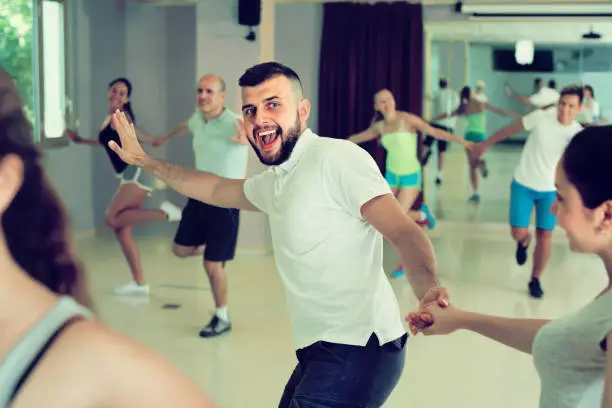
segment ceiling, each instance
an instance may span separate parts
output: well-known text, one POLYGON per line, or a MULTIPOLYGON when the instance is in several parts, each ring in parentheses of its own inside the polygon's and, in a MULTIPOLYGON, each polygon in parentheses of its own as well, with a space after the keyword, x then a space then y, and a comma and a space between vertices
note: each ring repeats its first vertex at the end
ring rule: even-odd
MULTIPOLYGON (((490 43, 512 43, 519 39, 530 39, 538 43, 563 44, 580 43, 582 34, 588 31, 592 25, 594 30, 604 36, 598 43, 612 43, 612 19, 604 19, 592 21, 584 19, 565 21, 546 19, 536 20, 482 19, 474 19, 452 12, 452 5, 456 4, 457 0, 349 0, 357 3, 402 2, 421 3, 426 6, 425 13, 425 26, 432 39, 437 40, 474 41, 490 43), (428 9, 434 9, 438 12, 428 14, 428 9), (439 10, 444 10, 440 15, 439 10)), ((506 4, 510 2, 514 5, 521 4, 578 4, 580 0, 463 0, 463 4, 506 4)), ((197 0, 127 0, 136 2, 160 6, 165 6, 195 4, 197 0)), ((320 3, 347 1, 347 0, 270 0, 277 4, 320 3)), ((587 0, 591 4, 599 3, 608 5, 611 0, 587 0)), ((210 1, 230 1, 228 0, 198 0, 203 2, 210 1)))
MULTIPOLYGON (((398 2, 421 3, 425 5, 451 5, 458 2, 455 0, 275 0, 276 3, 318 3, 341 2, 349 1, 359 3, 393 2, 397 1, 398 2)), ((507 4, 510 2, 514 4, 570 4, 579 3, 585 0, 463 0, 463 3, 470 4, 507 4)), ((611 0, 588 0, 588 3, 594 4, 592 3, 608 4, 611 0)))
POLYGON ((436 40, 473 41, 487 43, 513 43, 520 39, 532 40, 536 43, 561 44, 593 44, 612 43, 612 21, 606 21, 476 21, 468 20, 466 21, 436 21, 426 22, 426 31, 431 35, 431 39, 436 40), (581 40, 581 35, 589 31, 592 25, 593 30, 603 36, 601 40, 581 40))

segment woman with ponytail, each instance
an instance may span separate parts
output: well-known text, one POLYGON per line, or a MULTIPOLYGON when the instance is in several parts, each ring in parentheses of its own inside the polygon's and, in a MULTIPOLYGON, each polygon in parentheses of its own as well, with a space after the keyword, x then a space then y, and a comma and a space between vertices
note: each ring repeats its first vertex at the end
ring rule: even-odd
POLYGON ((77 408, 88 407, 168 407, 209 408, 213 406, 199 390, 163 359, 139 345, 113 332, 94 320, 80 262, 75 257, 69 238, 65 209, 44 172, 41 154, 33 142, 32 129, 24 114, 16 86, 7 74, 0 68, 0 378, 0 407, 26 408, 49 407, 77 408))
MULTIPOLYGON (((442 113, 431 120, 433 122, 453 116, 462 116, 466 119, 465 140, 475 143, 481 143, 487 139, 486 125, 487 111, 491 111, 500 115, 507 116, 519 119, 521 116, 513 112, 496 107, 486 102, 482 102, 471 90, 469 86, 464 86, 460 92, 460 106, 452 113, 442 113)), ((467 158, 470 170, 470 180, 473 191, 473 193, 469 200, 475 203, 480 202, 480 196, 478 191, 479 185, 477 170, 480 170, 482 177, 486 178, 488 175, 488 170, 485 161, 474 154, 473 151, 466 150, 467 158)))
MULTIPOLYGON (((163 220, 176 221, 181 219, 182 210, 170 202, 164 200, 159 209, 148 210, 142 209, 145 200, 156 188, 156 179, 135 166, 131 166, 122 161, 107 145, 111 140, 120 144, 119 137, 110 120, 110 115, 118 110, 126 112, 135 125, 135 116, 132 110, 130 100, 132 89, 130 81, 125 78, 117 78, 110 83, 107 95, 109 108, 108 114, 101 127, 97 138, 83 138, 74 131, 66 130, 66 134, 76 143, 103 147, 109 158, 117 177, 120 181, 118 189, 107 211, 106 220, 108 227, 113 229, 122 249, 130 268, 132 276, 132 282, 116 288, 115 295, 149 295, 149 287, 146 282, 142 268, 138 247, 132 235, 134 225, 146 222, 163 220)), ((143 131, 137 128, 139 139, 152 144, 153 138, 143 131)))

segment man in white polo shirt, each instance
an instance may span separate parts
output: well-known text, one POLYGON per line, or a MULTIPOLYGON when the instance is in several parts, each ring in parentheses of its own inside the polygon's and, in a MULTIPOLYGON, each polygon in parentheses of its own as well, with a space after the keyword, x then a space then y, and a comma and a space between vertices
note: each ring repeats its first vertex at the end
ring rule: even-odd
MULTIPOLYGON (((456 116, 451 115, 459 106, 460 102, 458 92, 448 87, 448 82, 446 78, 440 78, 439 83, 439 91, 433 97, 429 98, 432 102, 433 113, 432 116, 437 116, 443 113, 448 115, 448 117, 431 123, 433 127, 446 131, 450 133, 454 133, 454 129, 456 125, 456 116)), ((447 140, 437 139, 430 135, 427 135, 423 143, 424 147, 422 165, 426 166, 431 155, 433 142, 437 140, 438 148, 438 172, 436 178, 436 184, 439 185, 442 183, 442 173, 444 160, 444 154, 447 149, 447 140)))
MULTIPOLYGON (((182 217, 174 240, 173 251, 176 256, 185 257, 204 255, 204 266, 210 282, 217 311, 207 326, 200 331, 200 337, 214 337, 231 330, 231 326, 227 304, 227 281, 224 269, 224 264, 234 258, 237 241, 239 222, 239 209, 212 205, 190 198, 183 211, 182 217)), ((193 137, 193 146, 196 169, 231 179, 243 179, 246 175, 248 156, 248 146, 229 140, 230 136, 235 134, 237 121, 241 116, 225 107, 226 93, 224 80, 218 75, 208 74, 199 79, 196 99, 197 107, 188 120, 178 125, 167 135, 157 138, 154 144, 159 146, 177 136, 191 133, 193 137)))
POLYGON ((280 407, 381 407, 399 380, 404 367, 406 334, 401 318, 397 300, 382 266, 383 235, 398 249, 416 297, 424 302, 432 300, 446 303, 446 292, 438 286, 435 261, 431 243, 421 228, 403 211, 371 156, 360 147, 346 140, 320 137, 306 127, 311 105, 303 96, 301 82, 293 70, 274 61, 250 67, 239 80, 242 91, 244 124, 235 140, 251 144, 261 161, 271 168, 247 180, 233 180, 167 163, 149 156, 144 152, 122 112, 113 116, 121 138, 122 147, 110 142, 110 147, 126 162, 144 168, 182 194, 210 204, 263 212, 268 215, 278 271, 284 283, 298 362, 281 398, 280 407))
MULTIPOLYGON (((542 108, 557 104, 560 96, 559 92, 555 89, 549 86, 545 86, 544 81, 540 78, 536 78, 534 81, 535 93, 528 97, 521 96, 515 93, 509 85, 506 88, 508 95, 516 100, 525 104, 529 104, 535 106, 535 108, 542 108)), ((556 86, 556 82, 552 79, 548 84, 556 86)))
POLYGON ((479 80, 477 81, 476 82, 476 89, 474 93, 472 94, 473 98, 479 101, 484 103, 488 103, 489 99, 485 93, 485 87, 486 85, 484 81, 480 80, 479 80))
POLYGON ((579 86, 563 88, 556 107, 536 110, 495 133, 477 148, 476 154, 482 154, 488 148, 494 144, 526 130, 530 131, 511 185, 511 196, 509 220, 513 238, 517 243, 516 260, 519 265, 523 265, 527 259, 527 250, 532 238, 529 228, 532 213, 535 207, 536 223, 536 242, 531 279, 528 286, 530 295, 535 298, 541 298, 543 294, 540 279, 550 256, 552 232, 556 224, 556 217, 550 210, 556 195, 556 189, 554 181, 556 166, 569 142, 583 127, 575 120, 580 113, 583 96, 583 88, 579 86))

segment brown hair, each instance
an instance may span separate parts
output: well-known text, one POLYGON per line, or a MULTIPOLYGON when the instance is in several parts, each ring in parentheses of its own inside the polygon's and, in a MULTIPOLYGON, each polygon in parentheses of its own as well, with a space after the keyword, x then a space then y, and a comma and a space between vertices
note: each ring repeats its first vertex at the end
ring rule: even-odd
POLYGON ((23 161, 23 182, 18 192, 2 217, 1 224, 9 251, 19 266, 25 270, 29 275, 52 291, 60 295, 70 295, 86 307, 92 307, 92 303, 85 286, 85 282, 81 265, 74 255, 69 239, 67 218, 63 204, 48 179, 43 167, 42 156, 33 139, 32 127, 24 115, 21 100, 15 84, 5 71, 0 66, 0 159, 10 154, 18 156, 23 161))

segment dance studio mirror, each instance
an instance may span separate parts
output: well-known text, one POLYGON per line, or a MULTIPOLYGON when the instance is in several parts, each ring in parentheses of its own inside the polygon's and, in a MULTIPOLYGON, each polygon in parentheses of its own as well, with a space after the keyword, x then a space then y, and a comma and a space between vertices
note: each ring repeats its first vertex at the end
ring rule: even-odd
MULTIPOLYGON (((483 107, 482 112, 457 117, 445 123, 453 126, 456 134, 463 136, 480 126, 484 137, 489 136, 536 108, 525 99, 538 92, 534 81, 541 78, 541 88, 554 87, 559 92, 569 84, 591 85, 595 96, 588 106, 598 105, 599 112, 594 119, 592 112, 579 117, 579 121, 602 121, 612 117, 612 97, 606 94, 606 88, 612 79, 612 24, 601 21, 531 21, 500 21, 426 22, 426 68, 424 118, 432 119, 439 113, 440 108, 435 105, 440 79, 445 78, 449 88, 456 92, 458 102, 463 86, 470 86, 471 97, 487 102, 491 107, 483 107)), ((424 166, 424 187, 426 200, 440 220, 485 224, 507 225, 510 206, 510 186, 529 132, 522 132, 490 147, 483 156, 486 166, 477 166, 475 172, 478 184, 475 192, 471 181, 470 168, 463 146, 450 143, 440 162, 437 144, 433 143, 429 159, 424 166)), ((544 93, 550 98, 554 94, 545 89, 544 93)))

